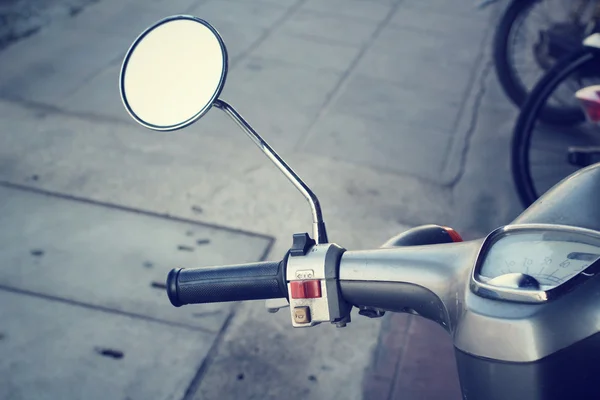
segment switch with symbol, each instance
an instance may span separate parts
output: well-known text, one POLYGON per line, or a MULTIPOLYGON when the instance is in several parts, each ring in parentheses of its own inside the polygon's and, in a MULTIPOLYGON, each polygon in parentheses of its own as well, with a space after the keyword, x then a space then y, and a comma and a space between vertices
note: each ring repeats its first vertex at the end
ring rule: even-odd
POLYGON ((295 307, 293 313, 294 322, 300 324, 307 324, 311 322, 310 312, 310 308, 307 306, 302 306, 298 307, 295 307))

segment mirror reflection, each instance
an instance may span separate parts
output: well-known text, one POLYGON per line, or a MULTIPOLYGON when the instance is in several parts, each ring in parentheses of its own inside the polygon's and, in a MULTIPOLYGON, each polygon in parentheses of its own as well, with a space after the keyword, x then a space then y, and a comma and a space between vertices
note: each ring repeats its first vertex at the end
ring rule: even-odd
POLYGON ((149 128, 157 130, 175 130, 191 124, 204 115, 219 95, 224 84, 227 70, 227 53, 222 40, 216 30, 205 21, 189 16, 175 16, 161 21, 146 30, 132 45, 125 58, 121 72, 120 87, 123 102, 130 115, 139 123, 149 128))

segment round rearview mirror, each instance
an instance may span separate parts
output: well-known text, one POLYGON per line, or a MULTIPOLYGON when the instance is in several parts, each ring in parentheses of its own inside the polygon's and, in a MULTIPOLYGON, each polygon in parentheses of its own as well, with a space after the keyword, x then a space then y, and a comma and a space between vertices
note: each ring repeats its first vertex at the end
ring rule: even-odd
POLYGON ((225 82, 228 64, 226 48, 218 32, 207 22, 191 16, 180 15, 163 19, 147 29, 136 39, 125 56, 120 75, 120 92, 125 107, 130 115, 140 124, 153 130, 168 131, 182 128, 193 123, 205 114, 220 94, 225 82))

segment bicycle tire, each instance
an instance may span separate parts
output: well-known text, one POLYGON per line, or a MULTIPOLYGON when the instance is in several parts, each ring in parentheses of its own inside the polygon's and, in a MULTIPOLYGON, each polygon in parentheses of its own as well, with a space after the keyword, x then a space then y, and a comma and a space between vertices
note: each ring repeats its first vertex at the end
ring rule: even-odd
MULTIPOLYGON (((501 18, 496 29, 493 42, 493 60, 496 74, 503 90, 507 96, 517 107, 521 108, 524 104, 530 92, 520 79, 515 68, 513 68, 510 62, 510 55, 509 42, 515 23, 522 14, 526 12, 536 4, 544 0, 513 0, 507 8, 501 18)), ((556 125, 572 125, 581 122, 585 119, 585 115, 578 109, 568 109, 547 105, 541 116, 542 121, 556 125)))
POLYGON ((544 105, 555 89, 568 77, 580 67, 591 61, 600 59, 600 55, 597 50, 583 47, 560 61, 551 68, 534 87, 530 95, 521 109, 513 133, 511 148, 511 167, 514 184, 522 204, 526 209, 537 200, 540 194, 536 190, 529 166, 529 151, 536 120, 538 120, 544 105))

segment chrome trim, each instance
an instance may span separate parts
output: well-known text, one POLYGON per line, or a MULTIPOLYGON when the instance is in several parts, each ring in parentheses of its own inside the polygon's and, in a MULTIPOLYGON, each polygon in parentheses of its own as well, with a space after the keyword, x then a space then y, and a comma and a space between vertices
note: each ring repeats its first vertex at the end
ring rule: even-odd
POLYGON ((188 15, 175 15, 160 20, 142 32, 135 40, 128 50, 121 67, 119 79, 119 90, 123 104, 129 115, 137 122, 146 128, 158 131, 172 131, 180 129, 190 125, 206 114, 221 93, 225 83, 228 70, 228 54, 224 43, 220 35, 216 29, 207 22, 199 18, 188 15), (148 123, 139 117, 131 108, 126 97, 124 87, 124 73, 131 55, 133 51, 146 35, 163 24, 176 20, 188 20, 200 23, 209 29, 216 37, 220 45, 223 58, 223 67, 220 82, 214 94, 208 104, 196 114, 184 122, 175 125, 167 126, 159 126, 148 123))
POLYGON ((480 296, 496 300, 500 300, 534 304, 543 303, 558 297, 594 276, 600 269, 600 260, 598 260, 576 275, 559 285, 550 289, 544 290, 520 289, 491 285, 480 279, 479 273, 486 255, 493 244, 500 238, 508 233, 533 231, 560 232, 571 233, 589 236, 595 239, 600 243, 600 232, 589 229, 563 225, 553 224, 515 224, 498 228, 490 233, 485 239, 477 255, 475 265, 471 274, 470 285, 471 291, 480 296))
POLYGON ((234 120, 241 129, 245 131, 250 138, 292 183, 302 194, 310 204, 313 220, 313 231, 314 239, 318 245, 328 243, 328 239, 319 201, 316 195, 292 169, 245 120, 230 104, 221 99, 216 99, 212 105, 224 111, 230 118, 234 120))

